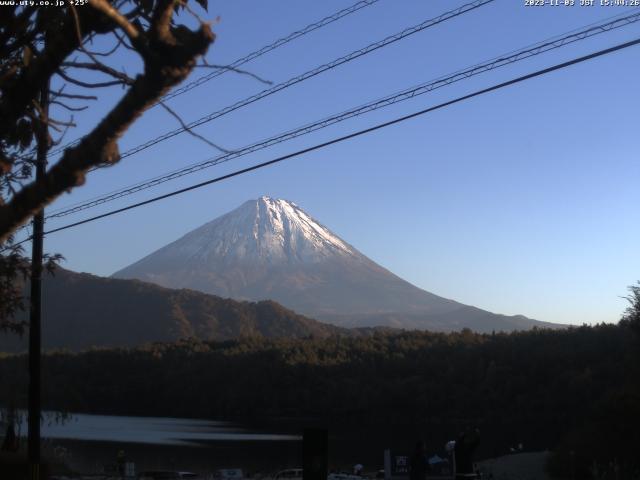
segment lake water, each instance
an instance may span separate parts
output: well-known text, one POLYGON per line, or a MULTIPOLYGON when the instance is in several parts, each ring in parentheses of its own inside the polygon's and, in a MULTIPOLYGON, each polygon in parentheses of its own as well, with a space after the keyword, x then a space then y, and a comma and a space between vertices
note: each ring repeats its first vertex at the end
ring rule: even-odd
MULTIPOLYGON (((47 413, 41 428, 42 438, 125 443, 139 443, 153 445, 167 445, 200 446, 212 441, 233 442, 266 442, 297 441, 302 440, 300 436, 280 433, 258 432, 226 422, 172 418, 141 417, 74 414, 66 420, 56 421, 53 415, 47 413)), ((21 424, 21 432, 26 436, 27 426, 25 417, 21 424)))
MULTIPOLYGON (((302 431, 304 427, 324 426, 311 419, 289 419, 275 420, 256 426, 219 421, 161 417, 116 416, 85 414, 73 414, 67 419, 58 422, 53 415, 47 414, 42 425, 43 448, 46 458, 55 458, 84 473, 99 473, 105 466, 114 464, 120 449, 125 452, 127 459, 135 463, 138 471, 158 469, 204 472, 211 472, 218 468, 242 468, 248 473, 273 473, 281 469, 300 467, 302 463, 302 431)), ((349 469, 357 463, 364 464, 367 471, 375 471, 383 466, 383 449, 390 447, 399 450, 410 448, 417 434, 391 425, 388 429, 373 428, 362 425, 342 425, 329 428, 329 460, 331 469, 349 469)), ((21 436, 26 436, 27 427, 25 418, 20 425, 21 436)))
MULTIPOLYGON (((229 422, 161 417, 110 416, 106 415, 74 414, 63 420, 57 420, 51 413, 44 415, 41 431, 45 458, 62 462, 83 473, 101 473, 107 465, 114 465, 119 451, 123 449, 128 460, 134 462, 138 471, 158 469, 210 472, 217 468, 242 468, 249 472, 273 472, 282 468, 297 467, 301 465, 302 437, 290 428, 279 431, 265 427, 250 427, 229 422)), ((19 429, 20 437, 26 437, 27 431, 26 415, 21 411, 19 429)))

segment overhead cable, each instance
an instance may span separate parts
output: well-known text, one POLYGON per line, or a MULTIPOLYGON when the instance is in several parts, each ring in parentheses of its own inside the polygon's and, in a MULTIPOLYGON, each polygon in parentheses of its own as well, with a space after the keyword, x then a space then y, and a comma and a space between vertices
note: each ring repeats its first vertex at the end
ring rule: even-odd
POLYGON ((640 20, 640 10, 624 17, 590 26, 581 30, 575 30, 571 33, 560 37, 555 37, 494 58, 484 62, 402 91, 387 96, 340 113, 245 146, 228 153, 213 157, 166 174, 149 179, 89 200, 55 210, 45 218, 49 219, 58 218, 79 212, 159 185, 196 172, 316 131, 346 120, 404 101, 476 75, 502 67, 570 44, 636 22, 640 20))
POLYGON ((117 209, 47 231, 45 235, 62 231, 153 203, 216 183, 297 157, 351 139, 385 128, 470 99, 556 71, 631 47, 640 44, 640 38, 627 42, 567 61, 503 82, 419 111, 364 129, 288 154, 202 182, 117 209))
MULTIPOLYGON (((361 0, 350 6, 336 12, 287 35, 224 66, 198 78, 165 95, 161 100, 167 100, 183 94, 217 77, 240 67, 249 62, 297 39, 362 9, 378 2, 380 0, 361 0)), ((80 138, 50 151, 50 155, 54 155, 59 153, 70 147, 78 144, 82 140, 80 138)))

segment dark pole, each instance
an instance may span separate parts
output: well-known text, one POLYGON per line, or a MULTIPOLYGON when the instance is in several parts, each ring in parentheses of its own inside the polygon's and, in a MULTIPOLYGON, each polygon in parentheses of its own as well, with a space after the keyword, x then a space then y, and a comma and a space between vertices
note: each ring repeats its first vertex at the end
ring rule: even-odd
POLYGON ((320 428, 305 428, 303 432, 303 480, 326 480, 328 472, 328 433, 326 429, 320 428))
MULTIPOLYGON (((30 480, 38 480, 40 476, 40 436, 41 396, 41 290, 43 251, 44 209, 36 214, 33 219, 33 233, 31 267, 30 301, 29 350, 29 381, 28 404, 28 459, 30 480)), ((40 92, 40 105, 42 109, 37 136, 36 181, 42 179, 46 171, 48 144, 48 130, 46 120, 48 115, 49 93, 49 81, 40 92)))

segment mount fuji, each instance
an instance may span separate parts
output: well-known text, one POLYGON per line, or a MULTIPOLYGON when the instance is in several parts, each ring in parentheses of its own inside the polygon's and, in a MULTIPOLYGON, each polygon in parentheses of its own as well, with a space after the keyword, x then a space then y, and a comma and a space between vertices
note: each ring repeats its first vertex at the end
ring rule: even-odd
POLYGON ((345 327, 387 326, 391 327, 448 331, 466 328, 481 332, 526 329, 536 326, 553 327, 557 325, 529 319, 523 316, 507 316, 492 313, 432 294, 409 283, 372 261, 290 201, 265 197, 246 202, 234 210, 196 229, 114 274, 115 278, 138 279, 171 288, 186 288, 240 300, 274 300, 295 311, 313 318, 345 327))

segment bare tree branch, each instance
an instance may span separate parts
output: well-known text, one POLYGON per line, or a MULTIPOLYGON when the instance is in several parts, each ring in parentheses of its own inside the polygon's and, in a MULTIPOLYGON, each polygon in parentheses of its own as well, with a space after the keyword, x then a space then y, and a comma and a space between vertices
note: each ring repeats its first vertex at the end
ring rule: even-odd
POLYGON ((205 137, 192 130, 182 119, 179 115, 162 101, 157 102, 170 114, 177 119, 181 126, 187 133, 200 140, 204 142, 210 146, 224 153, 231 153, 231 151, 220 146, 212 142, 205 137))
POLYGON ((133 84, 133 79, 128 76, 124 73, 116 70, 102 63, 80 62, 63 62, 62 67, 74 68, 92 70, 101 72, 111 76, 119 80, 123 83, 129 85, 133 84))
MULTIPOLYGON (((138 75, 120 100, 89 134, 85 135, 78 144, 65 150, 60 160, 48 170, 40 181, 33 181, 14 194, 5 205, 0 206, 0 242, 4 241, 11 232, 24 223, 36 212, 66 191, 84 183, 85 175, 91 167, 119 162, 117 141, 132 123, 147 109, 154 105, 168 90, 182 81, 191 73, 199 58, 203 57, 215 37, 208 24, 202 24, 198 30, 193 31, 181 25, 173 26, 171 21, 176 3, 172 0, 160 0, 155 4, 151 18, 152 24, 147 32, 132 31, 122 21, 123 17, 107 9, 104 0, 89 0, 94 9, 81 9, 84 20, 77 23, 73 21, 73 13, 67 16, 64 30, 72 39, 58 37, 57 45, 64 43, 64 56, 56 53, 51 63, 38 65, 40 75, 57 73, 74 84, 95 88, 97 84, 91 84, 73 79, 60 70, 65 57, 78 47, 77 30, 86 37, 90 32, 100 28, 113 32, 113 21, 126 32, 144 61, 144 72, 138 75), (91 10, 98 12, 102 18, 97 19, 86 13, 91 10), (107 26, 101 27, 100 21, 106 21, 107 26)), ((3 96, 0 100, 0 113, 23 114, 24 108, 18 110, 16 102, 5 102, 3 96)), ((35 98, 33 87, 17 92, 22 96, 31 93, 31 98, 35 98)), ((50 47, 48 42, 45 51, 49 51, 50 47)), ((61 96, 70 95, 60 92, 61 96)))
MULTIPOLYGON (((58 125, 60 126, 69 127, 74 127, 78 126, 73 122, 73 117, 71 117, 70 121, 66 122, 54 119, 50 117, 48 117, 45 122, 46 123, 53 128, 58 125)), ((57 131, 62 131, 58 129, 57 129, 57 131)))
POLYGON ((180 5, 188 12, 201 24, 206 24, 210 26, 212 24, 209 22, 205 22, 196 12, 191 9, 186 0, 178 0, 180 5))
POLYGON ((57 91, 59 92, 53 92, 52 97, 53 98, 59 98, 57 97, 64 98, 72 99, 87 100, 98 100, 97 96, 90 95, 70 94, 64 93, 61 91, 57 91))
MULTIPOLYGON (((30 62, 28 66, 21 68, 19 73, 8 86, 3 87, 3 94, 0 98, 0 135, 13 127, 48 80, 60 67, 65 58, 78 48, 78 40, 75 33, 75 27, 72 15, 66 15, 57 29, 51 30, 44 50, 30 62)), ((91 9, 83 8, 80 15, 83 19, 86 35, 83 32, 83 38, 93 31, 100 32, 109 31, 113 28, 91 9)))
POLYGON ((141 33, 136 28, 129 20, 110 4, 105 0, 89 0, 89 4, 94 8, 98 10, 111 19, 121 28, 133 43, 135 43, 141 33))
POLYGON ((132 80, 129 77, 106 65, 99 60, 89 51, 85 48, 82 41, 80 20, 73 3, 69 3, 69 7, 73 15, 76 28, 76 33, 79 43, 79 49, 89 57, 94 63, 90 64, 85 63, 81 64, 76 62, 70 62, 76 66, 81 66, 81 68, 91 68, 102 72, 122 81, 126 84, 131 84, 132 80))
POLYGON ((227 65, 222 65, 212 64, 208 63, 203 59, 204 64, 199 64, 195 66, 198 68, 207 68, 227 70, 236 73, 249 76, 267 85, 273 85, 273 82, 265 79, 251 72, 241 69, 227 65))
POLYGON ((113 86, 127 84, 122 80, 116 80, 105 82, 99 82, 91 83, 78 80, 71 77, 66 74, 61 70, 58 70, 56 73, 61 77, 68 82, 81 87, 86 88, 101 88, 113 86))
POLYGON ((88 106, 77 107, 73 107, 66 104, 62 102, 55 100, 50 100, 50 102, 49 103, 53 105, 53 104, 58 105, 69 111, 76 112, 87 110, 88 106))
MULTIPOLYGON (((162 43, 170 45, 175 44, 176 40, 170 29, 172 17, 177 3, 175 0, 158 0, 156 9, 153 12, 151 19, 151 24, 149 30, 151 43, 162 43)), ((201 28, 205 27, 210 30, 210 26, 205 24, 201 24, 201 28)), ((138 47, 132 38, 130 37, 133 46, 138 47)), ((106 1, 104 0, 94 0, 97 1, 106 1)))
POLYGON ((120 46, 122 46, 122 42, 118 40, 114 46, 111 49, 104 52, 90 51, 89 50, 85 48, 85 50, 89 55, 94 56, 108 57, 110 56, 117 51, 120 46))
POLYGON ((62 132, 58 138, 59 139, 53 140, 55 139, 51 139, 50 143, 51 147, 60 145, 63 139, 64 139, 70 128, 71 127, 66 127, 62 132))
POLYGON ((126 48, 127 49, 133 51, 137 51, 134 47, 128 44, 125 39, 119 35, 117 31, 113 31, 114 36, 119 40, 120 44, 126 48))

